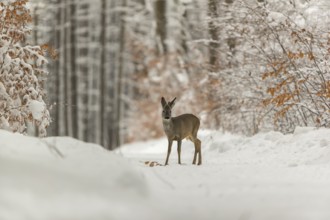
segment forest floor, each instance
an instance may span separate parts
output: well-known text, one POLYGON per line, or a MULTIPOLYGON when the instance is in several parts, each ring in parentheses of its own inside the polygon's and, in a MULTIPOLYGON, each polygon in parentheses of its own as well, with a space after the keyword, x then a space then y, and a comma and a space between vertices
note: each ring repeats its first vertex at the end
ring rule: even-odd
POLYGON ((169 166, 160 166, 165 160, 167 148, 167 139, 161 139, 129 144, 122 147, 114 152, 107 151, 95 144, 89 144, 67 137, 57 137, 41 139, 0 131, 0 220, 26 220, 33 219, 62 220, 66 219, 77 220, 96 219, 100 220, 159 219, 183 220, 214 219, 237 220, 330 220, 330 129, 298 128, 294 134, 285 135, 275 132, 261 133, 252 137, 247 137, 212 131, 201 131, 199 136, 202 141, 203 155, 203 162, 202 166, 191 165, 194 150, 192 142, 184 141, 182 145, 182 165, 177 164, 176 145, 173 145, 169 166), (148 161, 154 162, 152 167, 148 161))

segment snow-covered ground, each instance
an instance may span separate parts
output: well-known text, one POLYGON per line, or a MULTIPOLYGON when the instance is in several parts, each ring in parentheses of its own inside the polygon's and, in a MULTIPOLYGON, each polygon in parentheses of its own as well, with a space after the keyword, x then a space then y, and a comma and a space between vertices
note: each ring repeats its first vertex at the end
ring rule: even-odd
POLYGON ((176 144, 173 148, 169 166, 147 166, 145 161, 153 161, 163 164, 166 156, 167 140, 163 139, 126 145, 114 152, 109 152, 96 145, 86 143, 65 137, 38 139, 0 131, 0 220, 27 219, 52 219, 56 220, 69 219, 101 219, 117 220, 126 219, 167 220, 197 219, 254 220, 330 220, 330 129, 297 128, 295 134, 285 135, 275 132, 262 133, 252 137, 247 137, 212 131, 201 131, 199 136, 202 141, 203 155, 203 166, 196 166, 191 164, 193 157, 193 145, 187 141, 182 142, 182 165, 177 164, 176 144))

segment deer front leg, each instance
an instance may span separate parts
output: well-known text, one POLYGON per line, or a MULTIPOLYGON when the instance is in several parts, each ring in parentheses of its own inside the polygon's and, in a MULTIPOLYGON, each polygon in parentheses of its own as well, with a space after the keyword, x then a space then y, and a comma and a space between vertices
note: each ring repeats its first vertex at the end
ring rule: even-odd
POLYGON ((168 165, 169 156, 171 152, 172 144, 173 141, 172 140, 168 140, 168 150, 166 160, 165 165, 168 165))
POLYGON ((177 145, 178 159, 178 164, 181 164, 181 146, 182 140, 178 140, 177 143, 178 147, 177 145))

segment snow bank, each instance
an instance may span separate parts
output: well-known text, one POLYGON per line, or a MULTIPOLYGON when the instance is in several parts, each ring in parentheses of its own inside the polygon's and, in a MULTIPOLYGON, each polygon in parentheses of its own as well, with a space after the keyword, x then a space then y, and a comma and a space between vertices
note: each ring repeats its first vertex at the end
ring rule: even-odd
POLYGON ((274 132, 260 133, 254 136, 250 137, 228 134, 223 134, 215 132, 211 133, 204 141, 205 143, 204 152, 211 161, 219 159, 219 154, 227 153, 228 155, 222 159, 227 161, 227 162, 239 164, 240 163, 262 165, 268 165, 272 166, 276 164, 279 166, 288 166, 309 165, 323 163, 330 164, 330 130, 325 128, 302 128, 298 127, 293 134, 284 135, 278 132, 274 132), (234 157, 234 155, 241 155, 238 157, 234 157))
POLYGON ((128 162, 97 145, 89 144, 67 137, 62 137, 39 139, 11 133, 0 130, 0 219, 9 220, 36 220, 87 219, 130 219, 133 211, 138 219, 143 219, 147 208, 144 204, 148 195, 148 189, 144 178, 142 174, 134 170, 128 162))
MULTIPOLYGON (((216 131, 201 130, 198 135, 202 142, 202 153, 205 159, 204 163, 213 163, 221 159, 224 162, 240 164, 271 165, 275 164, 283 166, 309 165, 323 163, 330 164, 330 130, 325 128, 297 127, 294 133, 285 135, 279 132, 272 131, 264 133, 260 133, 254 136, 249 137, 216 131)), ((117 151, 126 156, 131 155, 145 157, 145 155, 160 155, 166 156, 167 148, 167 138, 162 139, 124 145, 117 151)), ((183 145, 182 150, 185 151, 182 156, 189 158, 193 156, 194 146, 190 141, 183 141, 183 145)), ((173 143, 171 158, 177 159, 176 148, 176 142, 173 143)))
POLYGON ((118 152, 135 163, 145 175, 150 187, 150 195, 161 202, 160 215, 165 216, 169 219, 211 220, 215 219, 238 220, 325 220, 330 219, 329 203, 330 199, 330 130, 322 128, 297 128, 294 134, 284 135, 277 132, 260 133, 252 137, 248 137, 213 131, 201 131, 198 136, 202 140, 203 166, 196 166, 191 164, 194 150, 193 145, 188 141, 183 141, 181 154, 183 165, 177 165, 176 142, 173 147, 170 159, 169 166, 158 166, 150 167, 140 162, 149 161, 154 161, 164 164, 167 148, 167 140, 163 139, 147 142, 123 146, 118 152))
POLYGON ((166 158, 167 142, 165 138, 144 142, 128 144, 112 153, 97 145, 89 144, 66 137, 55 137, 41 139, 0 131, 0 219, 9 220, 84 220, 94 219, 103 220, 150 219, 165 220, 170 219, 211 220, 215 219, 238 220, 262 220, 266 219, 287 220, 330 220, 329 204, 330 200, 330 130, 322 128, 297 128, 294 134, 286 135, 276 132, 261 133, 252 137, 248 137, 213 131, 200 131, 198 136, 202 140, 203 158, 203 166, 191 165, 194 151, 193 143, 186 141, 182 142, 182 165, 177 164, 176 142, 173 147, 169 166, 145 166, 144 161, 157 161, 162 164, 166 158))

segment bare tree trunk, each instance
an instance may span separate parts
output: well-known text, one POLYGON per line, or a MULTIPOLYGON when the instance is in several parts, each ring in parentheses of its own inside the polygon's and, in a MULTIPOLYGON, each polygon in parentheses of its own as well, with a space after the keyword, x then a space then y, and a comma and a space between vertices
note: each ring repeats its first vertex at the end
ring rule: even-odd
MULTIPOLYGON (((38 13, 39 8, 38 3, 33 10, 33 23, 34 27, 33 36, 33 44, 35 45, 39 45, 38 42, 38 35, 39 17, 39 11, 38 13)), ((38 127, 33 124, 32 122, 27 122, 27 134, 31 135, 32 136, 39 136, 39 132, 38 127)))
MULTIPOLYGON (((107 88, 107 94, 109 97, 109 108, 107 113, 108 115, 107 127, 107 137, 109 140, 107 148, 111 150, 115 148, 116 126, 116 92, 115 92, 117 80, 116 79, 118 67, 117 68, 118 62, 118 51, 117 47, 119 43, 119 37, 118 28, 117 28, 120 24, 120 19, 119 12, 112 10, 110 16, 110 26, 109 29, 113 30, 109 32, 109 43, 113 46, 109 48, 109 60, 107 66, 109 70, 109 74, 107 88)), ((116 8, 118 4, 118 1, 110 1, 109 8, 116 8)))
MULTIPOLYGON (((54 135, 59 137, 60 133, 60 115, 59 94, 60 88, 59 90, 60 84, 59 77, 60 67, 60 63, 59 59, 56 59, 55 61, 54 68, 54 72, 58 73, 56 74, 51 74, 51 76, 55 78, 54 100, 55 104, 54 125, 55 123, 54 130, 54 135)), ((60 46, 60 42, 61 32, 60 27, 61 29, 61 18, 62 14, 61 5, 61 0, 57 0, 56 4, 57 8, 56 13, 56 19, 55 38, 55 45, 54 45, 57 50, 59 50, 60 46)))
POLYGON ((219 17, 218 12, 218 1, 216 0, 209 0, 208 3, 208 12, 210 20, 208 26, 209 24, 209 34, 211 38, 211 41, 209 45, 209 55, 210 53, 209 63, 212 71, 214 71, 218 69, 220 64, 219 63, 219 57, 218 53, 219 43, 219 31, 217 26, 216 25, 214 20, 219 17))
POLYGON ((107 81, 106 60, 106 54, 107 50, 106 46, 107 26, 106 28, 107 8, 107 2, 106 0, 102 0, 101 5, 101 33, 100 37, 101 49, 100 70, 100 104, 99 102, 100 108, 100 142, 103 146, 107 148, 107 141, 105 137, 107 133, 107 125, 106 127, 107 119, 106 114, 107 100, 108 100, 106 92, 107 81))
POLYGON ((66 131, 65 135, 69 136, 73 136, 72 127, 72 90, 71 85, 72 71, 71 66, 72 68, 72 62, 74 62, 74 58, 72 56, 71 52, 72 52, 71 48, 73 47, 73 42, 71 42, 71 38, 73 33, 71 33, 72 29, 72 20, 71 7, 73 3, 73 0, 68 0, 70 1, 66 1, 65 8, 65 46, 64 54, 65 58, 64 62, 65 68, 64 87, 66 88, 64 89, 65 95, 65 123, 66 131))
POLYGON ((155 5, 156 24, 156 32, 160 42, 159 43, 161 47, 160 49, 158 46, 158 50, 159 54, 165 53, 167 52, 166 37, 167 32, 166 31, 167 22, 166 17, 166 1, 162 0, 156 0, 155 5))
POLYGON ((89 31, 88 33, 89 22, 88 18, 89 12, 89 4, 85 2, 78 2, 76 10, 76 19, 77 17, 76 23, 77 33, 76 37, 77 49, 77 54, 76 71, 79 78, 79 83, 77 86, 78 97, 77 104, 77 109, 78 113, 77 115, 78 121, 78 132, 77 130, 78 139, 88 141, 88 125, 89 105, 88 107, 89 98, 87 89, 89 84, 88 79, 88 75, 89 69, 88 62, 89 50, 88 46, 89 38, 89 31))
MULTIPOLYGON (((122 127, 123 113, 124 109, 123 108, 123 104, 122 97, 124 94, 123 88, 124 74, 125 58, 124 60, 125 52, 125 26, 126 24, 124 19, 122 19, 120 25, 120 35, 119 33, 120 44, 118 65, 119 65, 118 69, 118 73, 115 80, 116 84, 115 97, 115 109, 116 107, 115 116, 115 121, 116 119, 115 128, 115 132, 113 138, 113 143, 112 148, 119 147, 122 143, 122 135, 121 131, 122 127)), ((126 0, 122 0, 122 7, 125 8, 126 6, 126 0)), ((125 17, 126 13, 122 12, 120 17, 123 18, 125 17)))
POLYGON ((79 78, 77 74, 76 67, 76 18, 77 20, 76 13, 76 4, 77 4, 75 0, 72 0, 72 3, 70 7, 71 19, 71 33, 70 38, 71 46, 70 50, 71 60, 71 80, 70 78, 71 86, 71 119, 72 133, 73 137, 77 138, 78 136, 78 90, 79 78))
POLYGON ((58 104, 59 116, 58 120, 59 124, 59 135, 66 135, 67 133, 67 124, 66 122, 67 120, 66 115, 67 117, 66 111, 65 102, 65 93, 66 95, 65 89, 66 89, 65 85, 66 65, 66 59, 67 57, 65 52, 66 44, 66 34, 65 30, 66 16, 65 9, 66 3, 63 1, 61 1, 60 8, 61 13, 60 14, 60 35, 59 56, 59 100, 58 104))

